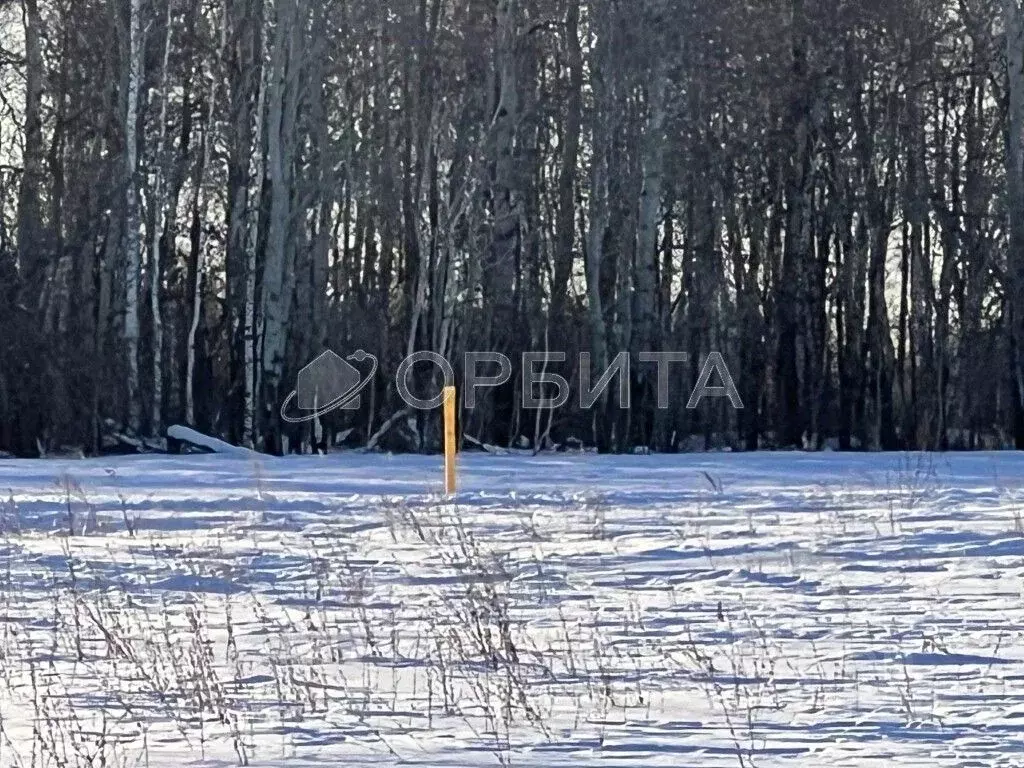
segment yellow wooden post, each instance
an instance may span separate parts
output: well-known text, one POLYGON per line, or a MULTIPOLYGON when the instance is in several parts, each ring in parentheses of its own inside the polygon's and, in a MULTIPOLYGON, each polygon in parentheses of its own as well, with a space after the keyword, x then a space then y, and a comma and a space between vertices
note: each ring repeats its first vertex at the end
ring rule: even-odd
POLYGON ((456 477, 455 458, 457 441, 456 436, 456 390, 454 386, 446 386, 443 393, 444 421, 445 478, 445 494, 450 495, 456 493, 456 477))

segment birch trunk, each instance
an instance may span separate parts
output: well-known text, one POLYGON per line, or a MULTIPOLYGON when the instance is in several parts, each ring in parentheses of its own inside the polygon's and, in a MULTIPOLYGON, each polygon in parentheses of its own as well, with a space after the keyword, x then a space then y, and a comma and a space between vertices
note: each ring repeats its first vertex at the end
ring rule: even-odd
POLYGON ((141 266, 141 251, 137 177, 138 138, 137 133, 139 90, 143 74, 144 54, 141 23, 141 0, 131 0, 130 9, 128 70, 128 86, 125 121, 126 208, 125 247, 125 307, 124 336, 127 361, 127 383, 128 427, 133 434, 138 434, 141 427, 141 412, 138 359, 139 339, 139 294, 141 266))
POLYGON ((163 333, 162 313, 160 296, 161 284, 160 242, 166 223, 166 207, 167 203, 163 175, 166 134, 168 94, 168 69, 172 38, 171 15, 171 5, 169 1, 167 5, 165 42, 163 55, 160 92, 161 104, 158 128, 158 141, 155 153, 153 189, 152 193, 154 210, 151 237, 150 278, 150 304, 153 327, 152 388, 152 404, 150 420, 150 430, 153 435, 159 435, 162 423, 163 383, 162 377, 163 333))
MULTIPOLYGON (((252 371, 252 322, 247 322, 247 312, 251 303, 249 297, 249 260, 250 224, 258 229, 260 200, 262 185, 262 137, 263 33, 262 0, 246 0, 229 4, 225 14, 229 43, 226 53, 230 60, 226 99, 230 120, 227 170, 228 196, 228 236, 226 260, 226 297, 231 320, 230 333, 230 390, 240 392, 240 399, 231 398, 232 427, 240 430, 238 437, 247 447, 253 447, 254 418, 252 389, 255 377, 252 371)), ((258 231, 251 236, 254 248, 258 231)))
POLYGON ((565 34, 569 72, 569 89, 566 122, 562 138, 561 168, 558 185, 558 203, 552 296, 551 320, 559 326, 564 316, 565 299, 572 273, 575 235, 575 207, 574 192, 580 141, 582 112, 583 57, 579 38, 580 0, 569 0, 565 34))
POLYGON ((658 228, 664 178, 663 166, 667 81, 665 58, 658 55, 654 64, 648 91, 648 120, 643 141, 642 184, 639 203, 635 258, 635 278, 636 282, 634 318, 635 348, 641 351, 650 351, 654 349, 656 330, 659 326, 656 315, 658 278, 657 265, 658 228))
MULTIPOLYGON (((592 77, 592 86, 596 106, 592 135, 592 145, 593 149, 589 185, 588 224, 586 243, 585 265, 588 303, 588 315, 592 360, 592 369, 598 377, 607 367, 607 338, 602 291, 602 269, 604 258, 604 240, 608 225, 608 157, 610 134, 609 118, 603 109, 605 88, 603 82, 604 72, 595 71, 592 77)), ((605 452, 609 445, 609 432, 604 413, 605 397, 594 412, 594 438, 600 450, 605 452)), ((602 50, 607 52, 607 43, 603 43, 602 50)))
POLYGON ((295 122, 297 103, 295 88, 297 62, 296 39, 298 0, 279 0, 268 89, 267 139, 268 145, 267 171, 270 183, 270 206, 265 266, 263 274, 261 304, 263 324, 262 357, 262 385, 270 415, 270 432, 277 433, 276 404, 284 371, 288 324, 291 310, 294 275, 293 260, 294 250, 290 247, 292 178, 291 163, 295 145, 295 122))
POLYGON ((594 364, 602 370, 607 363, 606 332, 601 287, 601 270, 603 259, 603 244, 607 222, 607 172, 604 146, 596 143, 590 185, 589 224, 587 241, 586 270, 591 342, 594 364))
POLYGON ((246 215, 244 321, 243 343, 244 347, 244 390, 243 445, 252 448, 258 441, 256 411, 256 394, 258 390, 256 344, 257 337, 256 320, 256 254, 258 242, 260 204, 265 173, 263 145, 263 132, 265 105, 266 83, 261 62, 261 73, 259 83, 253 147, 253 177, 250 184, 246 215))

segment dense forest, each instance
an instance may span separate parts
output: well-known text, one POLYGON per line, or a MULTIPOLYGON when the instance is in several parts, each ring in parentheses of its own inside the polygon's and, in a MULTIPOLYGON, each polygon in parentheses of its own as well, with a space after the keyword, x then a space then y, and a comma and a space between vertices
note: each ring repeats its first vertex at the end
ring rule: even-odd
MULTIPOLYGON (((689 361, 675 368, 671 408, 656 408, 654 368, 635 364, 629 374, 632 408, 620 410, 612 389, 590 409, 525 410, 517 395, 523 372, 461 412, 461 433, 483 443, 543 448, 577 442, 607 451, 777 447, 863 449, 1024 447, 1024 13, 1019 0, 58 0, 0 1, 0 450, 19 455, 153 445, 177 422, 264 451, 310 450, 345 434, 346 444, 432 451, 437 443, 437 413, 407 412, 396 391, 395 370, 412 351, 439 352, 461 373, 465 351, 562 351, 561 376, 580 388, 579 353, 587 352, 598 375, 621 352, 684 350, 689 361), (362 348, 379 358, 381 371, 355 408, 297 427, 282 422, 278 411, 303 366, 328 347, 342 354, 362 348), (722 353, 745 404, 741 411, 718 398, 687 410, 687 398, 709 352, 722 353)), ((436 392, 438 372, 417 366, 414 387, 436 392)))

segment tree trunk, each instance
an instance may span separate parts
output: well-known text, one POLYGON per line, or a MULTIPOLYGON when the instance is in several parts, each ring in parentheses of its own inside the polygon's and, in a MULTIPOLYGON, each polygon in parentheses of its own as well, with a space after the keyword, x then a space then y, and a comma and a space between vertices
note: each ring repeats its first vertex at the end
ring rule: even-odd
POLYGON ((143 79, 144 47, 141 17, 141 0, 131 0, 130 7, 128 74, 125 126, 126 203, 125 244, 125 268, 124 273, 125 301, 124 337, 127 362, 127 390, 128 428, 134 434, 139 434, 141 427, 141 409, 138 360, 140 330, 139 325, 139 293, 141 270, 140 222, 138 198, 137 160, 139 143, 137 134, 139 92, 143 79))
POLYGON ((779 436, 783 446, 802 447, 805 429, 804 405, 801 401, 800 360, 802 349, 801 329, 805 324, 804 288, 806 271, 811 255, 810 213, 812 184, 811 173, 811 98, 807 59, 809 40, 803 0, 792 0, 793 35, 792 46, 792 68, 794 93, 790 105, 789 126, 792 151, 787 182, 787 216, 781 282, 777 287, 779 294, 777 323, 778 327, 777 367, 780 413, 779 436))
POLYGON ((266 256, 262 282, 261 313, 263 319, 262 366, 264 400, 269 412, 268 437, 274 441, 276 450, 282 450, 277 407, 280 400, 294 283, 294 259, 292 195, 292 160, 296 144, 296 117, 298 102, 296 83, 298 78, 299 56, 297 33, 299 28, 299 0, 280 0, 277 6, 277 19, 272 51, 267 113, 268 168, 270 204, 266 256))
POLYGON ((654 62, 648 89, 648 118, 643 141, 642 166, 642 181, 638 211, 634 274, 636 283, 635 293, 633 336, 634 348, 639 351, 654 351, 659 324, 657 316, 657 245, 664 176, 663 162, 668 78, 664 56, 658 56, 654 62))
MULTIPOLYGON (((592 130, 592 154, 589 187, 588 224, 585 256, 592 369, 598 377, 606 369, 608 362, 606 329, 603 297, 604 243, 608 222, 609 192, 608 188, 609 116, 601 113, 603 107, 602 98, 606 89, 601 80, 607 75, 603 72, 595 72, 592 85, 595 95, 595 102, 599 105, 592 130)), ((600 451, 607 451, 610 446, 609 424, 604 412, 605 401, 600 400, 593 414, 595 441, 600 451)))
POLYGON ((1006 305, 1007 331, 1010 353, 1010 369, 1014 422, 1014 441, 1018 449, 1024 449, 1024 15, 1019 0, 1003 0, 1006 31, 1006 48, 1009 95, 1007 146, 1006 156, 1009 227, 1010 238, 1007 265, 1006 305))
POLYGON ((243 417, 243 445, 253 448, 259 440, 256 404, 259 390, 257 349, 256 306, 256 287, 257 253, 262 192, 265 176, 263 141, 263 129, 265 118, 266 81, 261 66, 259 81, 253 147, 253 171, 246 204, 245 238, 244 253, 244 328, 243 332, 244 388, 243 417))
POLYGON ((492 224, 489 268, 484 271, 486 289, 485 294, 491 303, 492 323, 492 341, 497 349, 507 346, 512 338, 510 331, 514 326, 515 307, 514 290, 519 242, 519 213, 517 209, 516 195, 514 146, 516 125, 519 118, 519 104, 516 57, 518 0, 498 0, 495 16, 496 54, 496 97, 492 120, 493 145, 492 224))
POLYGON ((22 0, 25 47, 25 82, 23 168, 18 193, 17 242, 19 266, 23 273, 32 276, 45 261, 41 251, 43 247, 40 193, 43 180, 43 157, 44 151, 41 110, 44 70, 41 36, 41 22, 37 0, 22 0))
POLYGON ((582 106, 583 62, 579 36, 580 0, 569 0, 565 32, 569 74, 569 88, 565 125, 561 137, 561 165, 558 186, 557 222, 554 249, 554 265, 551 292, 551 321, 557 328, 561 325, 564 313, 566 295, 572 273, 575 237, 575 206, 574 193, 581 132, 582 106))
MULTIPOLYGON (((187 339, 186 384, 186 421, 189 426, 196 426, 195 387, 198 339, 198 334, 203 308, 202 296, 205 266, 207 197, 204 191, 205 174, 210 160, 215 111, 218 93, 219 76, 214 75, 209 89, 206 120, 203 130, 201 157, 195 180, 196 188, 193 204, 194 230, 192 277, 191 318, 187 339)), ((222 25, 221 51, 223 50, 225 29, 222 25)))
POLYGON ((165 23, 166 28, 161 75, 160 90, 161 103, 158 127, 158 140, 154 158, 152 201, 153 208, 149 272, 150 288, 150 305, 152 320, 152 399, 150 419, 150 433, 155 436, 160 434, 162 423, 163 385, 162 360, 163 356, 163 330, 161 300, 162 277, 160 251, 162 238, 166 236, 165 229, 166 191, 164 183, 164 156, 166 141, 168 90, 168 67, 172 40, 171 5, 168 1, 165 23))

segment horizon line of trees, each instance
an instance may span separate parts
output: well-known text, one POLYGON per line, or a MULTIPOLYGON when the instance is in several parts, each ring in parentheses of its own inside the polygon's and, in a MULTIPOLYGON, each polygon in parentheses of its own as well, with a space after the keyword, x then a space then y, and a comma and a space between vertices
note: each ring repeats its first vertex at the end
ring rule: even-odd
MULTIPOLYGON (((523 410, 519 374, 462 413, 461 432, 480 443, 545 447, 577 440, 606 452, 706 446, 871 449, 1024 447, 1024 11, 1019 0, 169 0, 15 0, 0 4, 0 451, 32 456, 74 445, 89 453, 155 443, 177 422, 269 453, 328 446, 339 432, 351 443, 433 451, 439 439, 437 414, 408 411, 394 387, 400 360, 421 350, 459 361, 465 351, 589 353, 595 371, 607 370, 618 352, 685 350, 690 354, 670 410, 655 408, 656 376, 650 366, 631 369, 629 411, 604 396, 593 409, 523 410), (353 408, 304 425, 284 424, 278 411, 301 368, 327 348, 373 352, 383 371, 353 408), (724 355, 746 408, 719 401, 687 410, 688 395, 709 352, 724 355)), ((415 368, 413 390, 435 392, 437 371, 415 368)), ((562 372, 576 391, 587 384, 572 367, 562 372)))

